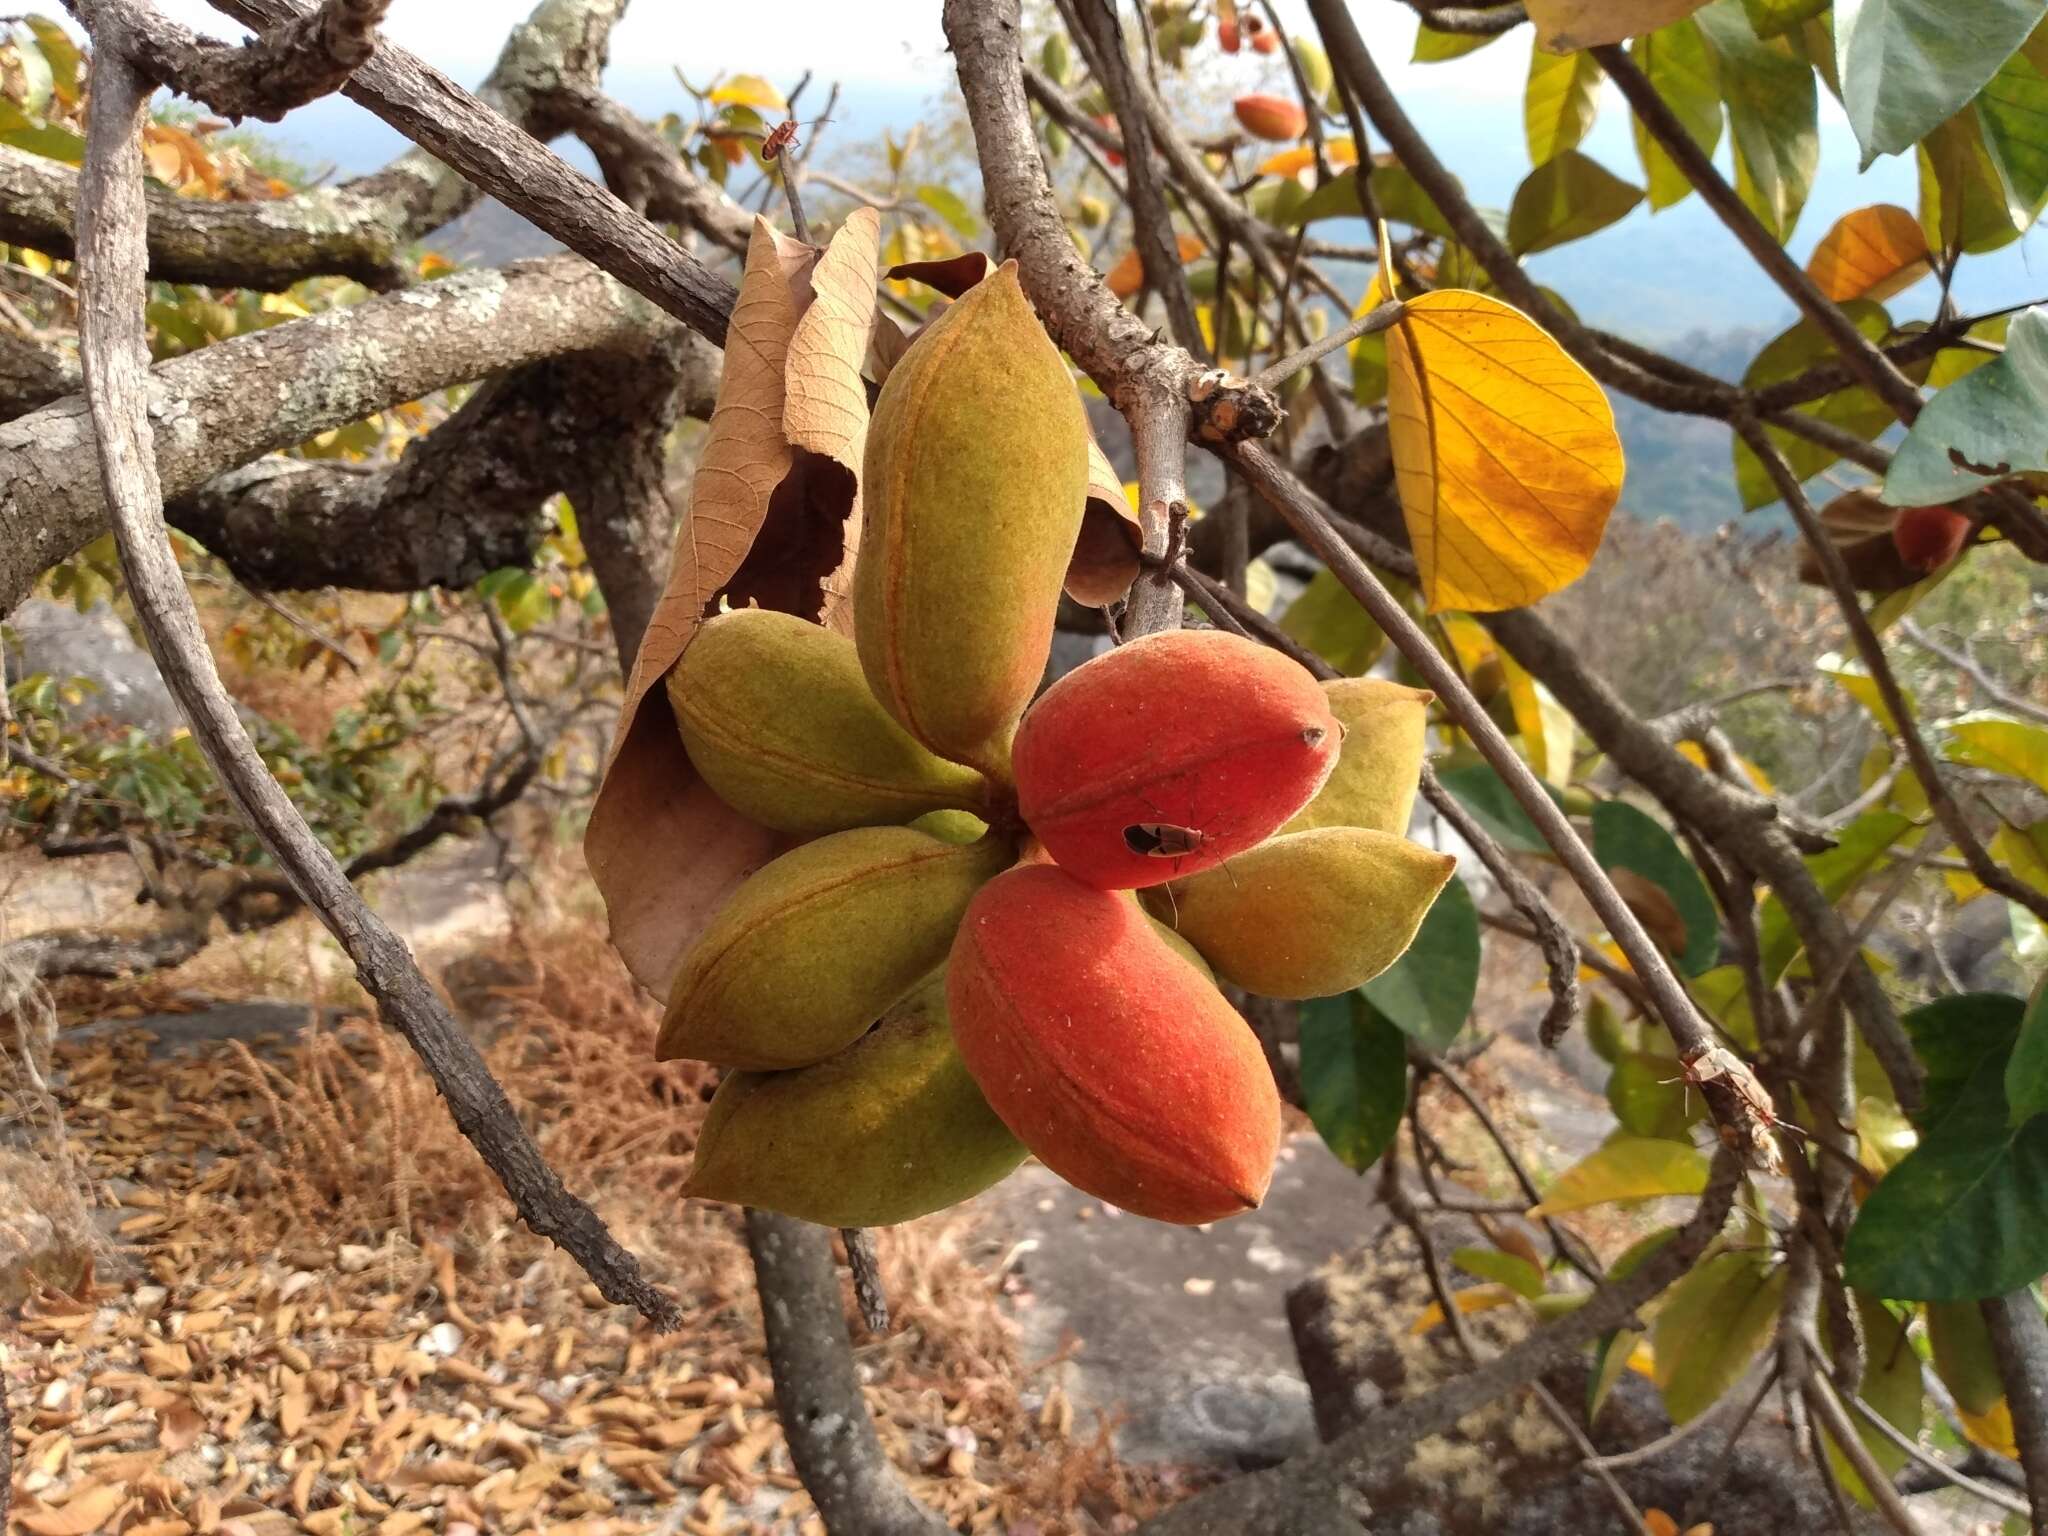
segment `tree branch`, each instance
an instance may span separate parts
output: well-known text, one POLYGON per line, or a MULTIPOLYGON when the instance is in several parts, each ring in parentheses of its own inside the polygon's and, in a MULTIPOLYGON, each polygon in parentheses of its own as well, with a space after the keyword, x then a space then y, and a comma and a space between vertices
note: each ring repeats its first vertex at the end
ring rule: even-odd
POLYGON ((2048 1536, 2048 1320, 2044 1320, 2036 1288, 2028 1289, 1980 1303, 2014 1426, 2014 1434, 2026 1480, 2033 1536, 2048 1536))
MULTIPOLYGON (((391 406, 482 376, 576 352, 644 348, 649 329, 665 323, 650 307, 580 259, 553 257, 459 274, 414 290, 243 335, 157 365, 147 375, 157 473, 171 498, 188 497, 219 473, 391 406)), ((83 397, 69 396, 0 428, 0 614, 12 611, 42 571, 74 554, 108 526, 107 502, 90 460, 92 429, 83 397)))
POLYGON ((828 1229, 751 1207, 746 1212, 747 1239, 762 1297, 767 1350, 776 1388, 776 1402, 793 1463, 828 1530, 871 1536, 945 1536, 951 1528, 909 1494, 884 1454, 870 1419, 851 1354, 828 1229))
POLYGON ((129 15, 130 61, 149 81, 169 86, 231 120, 250 116, 276 123, 287 111, 333 92, 374 53, 375 31, 391 0, 322 0, 319 8, 261 33, 239 47, 201 36, 143 5, 129 15))
MULTIPOLYGON (((719 346, 737 293, 730 282, 704 265, 606 189, 574 170, 534 137, 438 71, 388 43, 352 76, 342 91, 465 177, 719 346)), ((274 26, 307 13, 303 0, 212 0, 216 8, 255 28, 274 26)))
POLYGON ((166 535, 161 487, 152 447, 145 328, 146 210, 139 139, 149 93, 131 66, 123 12, 108 0, 78 0, 98 50, 80 205, 81 350, 98 459, 130 594, 158 665, 210 764, 277 862, 339 942, 386 1020, 404 1034, 444 1094, 458 1126, 496 1172, 530 1227, 569 1250, 607 1299, 633 1306, 664 1329, 680 1325, 674 1302, 655 1289, 593 1211, 567 1191, 524 1131, 505 1096, 397 937, 365 906, 329 852, 317 842, 250 742, 220 681, 166 535))
MULTIPOLYGON (((160 189, 150 188, 150 275, 155 280, 279 291, 307 277, 339 274, 385 290, 411 281, 405 247, 455 218, 478 202, 477 190, 434 156, 415 148, 371 176, 269 202, 232 203, 181 198, 160 189)), ((529 131, 551 133, 550 111, 557 92, 594 89, 602 69, 611 28, 623 12, 626 0, 541 0, 527 21, 514 30, 479 93, 480 99, 529 131)), ((79 178, 68 166, 0 145, 0 237, 60 257, 71 257, 79 178)))

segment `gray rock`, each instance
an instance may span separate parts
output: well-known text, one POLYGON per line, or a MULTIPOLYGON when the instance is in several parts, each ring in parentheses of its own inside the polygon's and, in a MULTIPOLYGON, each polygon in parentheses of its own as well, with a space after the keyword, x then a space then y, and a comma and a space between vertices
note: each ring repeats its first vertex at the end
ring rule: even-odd
POLYGON ((1033 1162, 981 1200, 992 1212, 986 1228, 1014 1247, 1010 1286, 1026 1359, 1050 1357, 1072 1336, 1081 1342, 1062 1383, 1076 1408, 1076 1429, 1092 1428, 1098 1412, 1117 1422, 1117 1449, 1127 1460, 1246 1468, 1271 1465, 1316 1442, 1308 1391, 1296 1367, 1283 1304, 1284 1293, 1379 1219, 1358 1179, 1311 1136, 1289 1142, 1261 1210, 1204 1229, 1179 1227, 1110 1211, 1033 1162))
POLYGON ((31 1153, 0 1147, 0 1315, 17 1306, 42 1284, 64 1292, 75 1288, 83 1277, 92 1252, 91 1229, 78 1191, 56 1170, 31 1153))
POLYGON ((11 682, 42 673, 57 679, 83 678, 93 686, 84 700, 71 709, 75 719, 101 718, 155 733, 169 732, 182 718, 147 651, 133 640, 124 624, 103 600, 82 614, 69 604, 33 598, 24 601, 8 620, 7 674, 11 682))

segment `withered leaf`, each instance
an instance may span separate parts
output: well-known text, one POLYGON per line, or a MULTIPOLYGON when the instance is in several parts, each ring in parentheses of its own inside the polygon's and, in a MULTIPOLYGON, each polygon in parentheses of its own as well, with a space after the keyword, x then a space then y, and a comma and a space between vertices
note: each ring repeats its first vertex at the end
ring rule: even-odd
POLYGON ((125 1486, 103 1485, 80 1493, 58 1508, 17 1509, 13 1519, 32 1536, 88 1536, 104 1527, 126 1502, 128 1496, 125 1486))
POLYGON ((729 331, 721 389, 664 590, 635 660, 607 773, 585 835, 585 855, 607 907, 612 940, 637 980, 662 993, 691 940, 744 878, 786 846, 786 840, 726 807, 692 771, 661 683, 721 597, 734 607, 756 602, 820 620, 828 609, 826 582, 842 580, 865 433, 865 394, 859 371, 869 345, 879 220, 858 212, 842 224, 826 254, 785 239, 757 219, 729 331), (793 419, 802 443, 793 446, 787 409, 793 392, 801 398, 793 419))

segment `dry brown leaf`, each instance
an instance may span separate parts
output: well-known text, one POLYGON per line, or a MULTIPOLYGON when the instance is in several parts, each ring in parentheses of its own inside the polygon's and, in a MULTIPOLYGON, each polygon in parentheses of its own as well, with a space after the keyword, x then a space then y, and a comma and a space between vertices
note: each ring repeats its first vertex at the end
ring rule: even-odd
POLYGON ((16 1510, 14 1520, 32 1536, 88 1536, 104 1527, 125 1504, 128 1496, 126 1485, 106 1485, 86 1490, 59 1507, 16 1510))
POLYGON ((1122 598, 1137 575, 1142 536, 1138 517, 1125 494, 1122 482, 1091 434, 1088 446, 1088 498, 1081 528, 1064 583, 1067 594, 1080 604, 1093 607, 1105 606, 1122 598))
POLYGON ((937 260, 902 263, 892 266, 885 275, 888 280, 918 282, 956 300, 996 269, 993 259, 982 251, 970 251, 954 257, 937 260))
POLYGON ((1669 958, 1684 954, 1687 942, 1687 932, 1684 920, 1672 898, 1662 887, 1631 869, 1616 868, 1609 870, 1609 877, 1618 893, 1649 935, 1669 958))
POLYGON ((159 1428, 158 1443, 163 1451, 172 1454, 180 1453, 195 1444, 205 1427, 205 1419, 189 1401, 179 1398, 156 1413, 159 1428))
POLYGON ((309 1399, 303 1385, 295 1383, 282 1393, 278 1408, 277 1421, 280 1432, 287 1440, 295 1438, 304 1426, 309 1412, 309 1399))
POLYGON ((661 994, 690 941, 743 879, 785 846, 785 840, 730 810, 696 777, 683 750, 661 682, 721 593, 734 607, 753 602, 817 619, 826 604, 824 582, 843 566, 866 426, 850 427, 848 411, 866 412, 859 369, 866 352, 878 221, 857 215, 846 220, 825 255, 782 238, 764 221, 757 221, 728 338, 721 389, 664 592, 636 657, 611 761, 585 836, 585 855, 605 900, 613 943, 638 981, 661 994), (802 379, 801 429, 818 452, 791 447, 784 416, 793 351, 802 379), (823 282, 825 313, 798 338, 799 327, 814 299, 814 280, 823 282))

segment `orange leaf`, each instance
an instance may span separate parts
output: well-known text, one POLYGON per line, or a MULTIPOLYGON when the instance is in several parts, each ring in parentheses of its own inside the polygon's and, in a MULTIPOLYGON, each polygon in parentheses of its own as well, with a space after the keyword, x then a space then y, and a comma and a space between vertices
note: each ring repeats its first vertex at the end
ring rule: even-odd
POLYGON ((662 994, 688 944, 746 876, 788 845, 787 839, 740 816, 717 799, 689 765, 662 682, 716 604, 768 606, 827 621, 848 578, 849 535, 857 539, 858 466, 866 429, 865 388, 858 373, 869 343, 879 220, 864 209, 848 217, 823 256, 756 221, 729 333, 720 391, 665 588, 635 658, 611 760, 585 835, 585 856, 606 903, 612 941, 638 980, 662 994))
POLYGON ((1806 270, 1828 299, 1837 302, 1863 297, 1877 302, 1897 294, 1924 276, 1930 268, 1930 254, 1922 227, 1914 215, 1895 205, 1879 204, 1850 212, 1837 221, 1820 242, 1809 259, 1806 270))
MULTIPOLYGON (((1315 165, 1313 146, 1304 144, 1276 153, 1257 167, 1257 175, 1293 176, 1315 165)), ((1334 167, 1352 166, 1357 163, 1355 144, 1349 136, 1330 140, 1326 145, 1326 161, 1334 167)))
MULTIPOLYGON (((1106 275, 1106 281, 1113 294, 1120 299, 1127 299, 1137 292, 1144 282, 1142 259, 1134 247, 1125 253, 1106 275)), ((1178 253, 1183 264, 1204 253, 1205 245, 1194 236, 1183 233, 1178 236, 1178 253)))
POLYGON ((1429 610, 1498 611, 1534 602, 1575 580, 1592 560, 1621 487, 1623 462, 1611 408, 1598 383, 1533 321, 1503 302, 1472 292, 1444 288, 1408 301, 1402 320, 1388 334, 1388 411, 1397 486, 1429 610))

